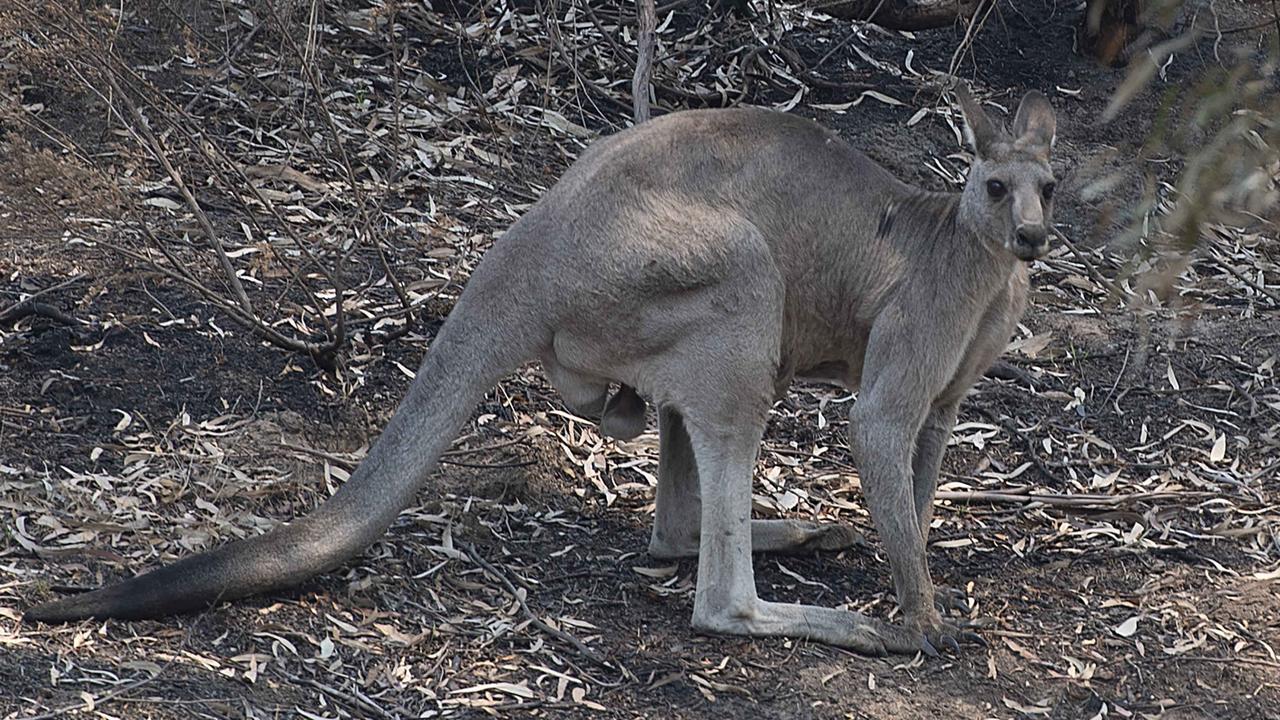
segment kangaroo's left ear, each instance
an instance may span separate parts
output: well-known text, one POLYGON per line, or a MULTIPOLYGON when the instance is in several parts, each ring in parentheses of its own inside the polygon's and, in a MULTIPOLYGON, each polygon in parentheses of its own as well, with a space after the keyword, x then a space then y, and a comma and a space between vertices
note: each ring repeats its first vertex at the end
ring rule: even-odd
POLYGON ((1016 142, 1040 146, 1046 153, 1053 148, 1056 137, 1056 115, 1048 99, 1038 91, 1032 90, 1023 97, 1016 114, 1013 131, 1016 142))

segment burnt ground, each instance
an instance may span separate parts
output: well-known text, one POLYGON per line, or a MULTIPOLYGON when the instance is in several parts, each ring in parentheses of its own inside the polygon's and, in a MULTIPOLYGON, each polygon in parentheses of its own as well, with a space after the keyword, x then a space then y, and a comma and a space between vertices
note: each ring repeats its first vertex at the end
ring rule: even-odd
MULTIPOLYGON (((290 592, 227 604, 193 617, 52 627, 19 623, 23 608, 59 593, 101 584, 298 516, 333 491, 383 426, 477 256, 591 137, 625 124, 630 71, 606 10, 591 23, 561 15, 554 42, 533 4, 405 8, 390 25, 386 11, 344 0, 320 8, 312 87, 264 4, 145 4, 90 19, 114 32, 113 52, 145 82, 136 96, 227 244, 264 318, 304 333, 317 330, 300 290, 260 238, 284 236, 264 208, 218 182, 218 163, 182 142, 189 118, 236 162, 293 167, 302 177, 254 176, 321 252, 371 221, 422 313, 393 341, 360 324, 334 372, 256 338, 190 286, 142 262, 146 224, 223 297, 228 286, 210 271, 198 224, 158 162, 130 134, 117 98, 91 70, 104 63, 55 17, 44 27, 22 12, 2 12, 6 104, 0 127, 0 514, 0 716, 170 718, 525 716, 659 718, 1280 718, 1280 530, 1280 400, 1277 304, 1224 266, 1273 288, 1278 277, 1275 215, 1211 232, 1213 247, 1182 257, 1136 260, 1116 248, 1149 184, 1173 179, 1193 141, 1154 148, 1146 141, 1167 99, 1216 77, 1227 57, 1263 57, 1276 40, 1264 3, 1218 3, 1194 16, 1237 31, 1191 45, 1113 122, 1099 120, 1125 70, 1101 67, 1073 52, 1079 9, 1054 2, 1003 3, 955 62, 991 107, 1012 108, 1026 89, 1044 90, 1058 109, 1059 228, 1081 251, 1060 247, 1035 267, 1032 306, 1006 357, 1012 370, 973 389, 946 459, 929 560, 937 582, 960 590, 988 645, 941 658, 869 658, 806 642, 697 636, 689 627, 696 561, 662 564, 645 555, 656 468, 656 435, 616 444, 564 410, 533 366, 507 379, 485 399, 437 476, 382 540, 357 559, 290 592), (343 138, 328 140, 320 107, 335 117, 343 138), (5 312, 37 291, 40 311, 5 312), (1143 284, 1171 265, 1170 286, 1143 284)), ((954 188, 966 157, 931 78, 950 67, 965 28, 901 35, 778 10, 795 25, 777 35, 815 75, 806 78, 778 54, 744 82, 739 63, 771 26, 767 14, 736 22, 684 5, 661 30, 670 55, 657 73, 660 108, 707 103, 720 67, 728 93, 820 119, 902 177, 934 189, 954 188), (860 95, 866 82, 894 101, 860 95)), ((866 545, 838 554, 756 558, 762 596, 894 614, 888 567, 869 522, 843 436, 849 395, 803 384, 775 408, 756 477, 756 514, 849 522, 866 532, 866 545)), ((352 317, 375 317, 396 303, 373 252, 358 243, 348 266, 352 317)))

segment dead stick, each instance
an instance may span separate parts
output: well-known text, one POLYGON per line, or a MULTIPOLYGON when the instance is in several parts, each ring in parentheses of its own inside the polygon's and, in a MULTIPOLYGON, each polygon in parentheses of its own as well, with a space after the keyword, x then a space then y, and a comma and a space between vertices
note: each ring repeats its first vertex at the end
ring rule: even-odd
POLYGON ((351 709, 362 710, 366 712, 371 712, 379 717, 386 718, 392 718, 397 717, 362 695, 353 695, 323 684, 313 679, 301 677, 287 671, 282 671, 283 675, 296 684, 306 684, 345 704, 351 709))
POLYGON ((172 164, 162 143, 152 130, 150 123, 117 82, 113 73, 109 70, 104 73, 105 78, 135 121, 129 129, 143 141, 144 146, 151 150, 153 157, 160 163, 194 215, 213 249, 224 276, 243 313, 254 318, 254 309, 231 262, 221 238, 182 176, 172 164))
POLYGON ((1090 277, 1116 297, 1124 297, 1129 294, 1124 291, 1117 285, 1103 276, 1090 259, 1070 240, 1062 233, 1054 229, 1054 233, 1064 244, 1075 257, 1081 261, 1090 277))
POLYGON ((1217 252, 1211 252, 1207 256, 1221 267, 1256 291, 1271 299, 1276 305, 1280 306, 1280 295, 1268 288, 1250 278, 1234 267, 1224 259, 1218 256, 1217 252))
POLYGON ((150 683, 173 664, 173 659, 164 663, 159 670, 147 676, 117 687, 95 698, 91 696, 87 699, 73 705, 68 705, 53 711, 28 717, 27 720, 52 720, 59 717, 65 717, 74 712, 99 708, 118 698, 122 695, 150 683))
POLYGON ((1136 493, 1125 495, 1111 495, 1083 494, 1075 495, 1043 494, 991 491, 940 491, 935 494, 937 499, 974 503, 979 502, 1001 503, 1025 505, 1035 503, 1058 507, 1114 507, 1144 501, 1164 500, 1181 497, 1197 497, 1216 496, 1216 493, 1186 492, 1168 492, 1136 493))
POLYGON ((634 123, 639 124, 649 119, 650 115, 649 97, 651 85, 651 74, 656 42, 656 12, 654 0, 637 0, 637 61, 632 84, 633 108, 634 123))
POLYGON ((537 627, 545 633, 573 647, 583 656, 603 668, 612 669, 606 661, 575 637, 553 627, 535 615, 526 603, 523 595, 519 593, 510 580, 490 563, 480 556, 473 545, 468 543, 463 546, 471 560, 479 566, 487 573, 502 583, 508 593, 516 600, 525 616, 537 627))

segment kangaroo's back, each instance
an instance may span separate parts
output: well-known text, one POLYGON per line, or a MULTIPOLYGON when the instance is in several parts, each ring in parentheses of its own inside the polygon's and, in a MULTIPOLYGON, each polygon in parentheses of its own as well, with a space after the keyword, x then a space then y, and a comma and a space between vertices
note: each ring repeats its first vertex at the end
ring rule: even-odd
POLYGON ((561 284, 580 273, 693 254, 690 263, 714 266, 714 248, 701 245, 698 237, 648 232, 668 220, 700 214, 723 218, 727 212, 757 227, 770 248, 784 278, 794 282, 811 275, 818 258, 836 257, 853 264, 877 263, 884 253, 876 247, 875 233, 881 212, 891 200, 911 195, 913 190, 832 132, 807 119, 765 109, 743 108, 674 112, 596 141, 511 231, 513 239, 541 257, 567 259, 546 267, 546 283, 561 284), (655 238, 666 245, 651 248, 655 238))
POLYGON ((905 184, 829 130, 806 118, 759 108, 681 111, 660 117, 598 141, 573 165, 546 200, 549 204, 563 199, 604 211, 648 195, 668 195, 723 208, 734 208, 767 233, 775 228, 781 236, 788 217, 804 216, 806 225, 822 224, 824 217, 875 204, 882 198, 907 191, 905 184))

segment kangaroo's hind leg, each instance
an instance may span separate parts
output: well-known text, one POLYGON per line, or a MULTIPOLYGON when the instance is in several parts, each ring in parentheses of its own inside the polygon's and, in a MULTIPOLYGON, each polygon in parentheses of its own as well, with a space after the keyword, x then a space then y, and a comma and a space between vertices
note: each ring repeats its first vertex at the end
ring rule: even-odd
POLYGON ((957 417, 958 403, 953 401, 931 409, 917 435, 912 462, 914 503, 921 535, 927 543, 932 520, 938 475, 945 450, 957 417))
MULTIPOLYGON (((941 462, 957 416, 958 400, 950 400, 931 409, 917 435, 912 464, 914 501, 921 535, 927 543, 933 516, 934 501, 941 462)), ((940 608, 951 609, 963 613, 969 610, 965 591, 953 587, 938 585, 935 589, 935 604, 940 608)))
MULTIPOLYGON (((658 559, 693 558, 699 553, 702 504, 697 467, 690 439, 682 415, 671 406, 659 408, 659 471, 654 523, 648 553, 658 559)), ((758 553, 795 553, 844 550, 865 543, 863 536, 851 526, 834 523, 819 523, 801 520, 755 519, 751 521, 752 551, 758 553)))
POLYGON ((750 521, 752 478, 767 413, 768 401, 754 402, 738 388, 756 386, 762 388, 761 397, 772 384, 768 364, 753 382, 743 382, 739 372, 731 371, 717 381, 719 394, 707 390, 713 383, 697 382, 678 394, 688 398, 682 403, 690 448, 696 465, 701 494, 698 573, 693 616, 694 628, 706 632, 753 636, 782 636, 814 640, 871 654, 915 651, 920 645, 914 633, 852 611, 762 600, 757 594, 751 557, 755 529, 750 521))

